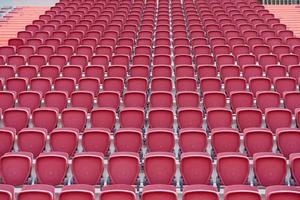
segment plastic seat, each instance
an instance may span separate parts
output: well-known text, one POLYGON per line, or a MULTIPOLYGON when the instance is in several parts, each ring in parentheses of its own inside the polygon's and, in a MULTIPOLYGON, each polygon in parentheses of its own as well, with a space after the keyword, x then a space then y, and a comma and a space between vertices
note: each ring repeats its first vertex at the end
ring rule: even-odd
POLYGON ((120 112, 119 121, 120 119, 120 127, 123 128, 133 128, 142 129, 144 126, 144 110, 139 108, 123 108, 120 112))
POLYGON ((282 108, 266 108, 265 111, 265 119, 267 127, 274 133, 279 128, 287 128, 291 127, 292 121, 292 114, 290 110, 282 108))
POLYGON ((179 130, 179 142, 180 150, 183 152, 204 152, 206 148, 207 144, 207 136, 204 130, 195 128, 184 128, 179 130))
POLYGON ((300 107, 299 103, 300 101, 300 92, 296 91, 292 91, 288 92, 284 92, 283 94, 284 104, 285 108, 289 109, 292 113, 295 113, 296 109, 300 107))
POLYGON ((237 152, 239 151, 240 143, 240 137, 238 131, 234 129, 230 128, 216 128, 211 130, 212 138, 211 140, 212 144, 213 150, 216 156, 218 153, 227 152, 237 152))
POLYGON ((79 107, 83 108, 88 112, 90 112, 92 110, 94 103, 94 94, 92 92, 88 91, 76 91, 71 94, 71 106, 74 107, 79 107))
POLYGON ((252 95, 256 95, 258 93, 256 92, 263 91, 270 91, 271 89, 271 80, 269 78, 265 77, 251 77, 249 80, 249 90, 254 94, 252 95))
POLYGON ((67 65, 62 68, 62 76, 68 78, 74 78, 76 82, 77 84, 78 82, 78 80, 82 77, 82 73, 83 69, 82 66, 76 65, 67 65))
POLYGON ((151 86, 150 86, 152 91, 171 91, 172 89, 172 80, 169 78, 153 78, 151 82, 151 86))
POLYGON ((147 78, 139 77, 131 77, 127 79, 127 91, 136 91, 147 92, 148 88, 148 83, 147 78))
POLYGON ((101 193, 100 194, 100 198, 103 200, 109 200, 117 198, 123 200, 123 199, 132 200, 136 200, 136 196, 134 188, 132 186, 123 184, 115 184, 113 185, 108 185, 104 186, 101 193))
POLYGON ((50 91, 45 94, 44 99, 45 107, 52 107, 58 109, 59 113, 60 112, 67 106, 67 100, 68 96, 67 92, 61 91, 50 91))
POLYGON ((105 70, 103 66, 99 65, 90 65, 84 69, 85 75, 85 77, 91 77, 98 78, 101 84, 102 83, 104 82, 104 74, 105 70))
POLYGON ((244 107, 252 107, 253 105, 253 96, 251 92, 243 91, 234 91, 230 93, 230 104, 233 111, 234 112, 236 112, 237 108, 244 107))
POLYGON ((3 113, 6 109, 8 109, 14 107, 16 98, 16 93, 12 91, 1 91, 0 94, 0 107, 3 113))
POLYGON ((213 77, 209 77, 205 78, 201 78, 200 81, 200 90, 203 95, 205 92, 214 91, 220 91, 221 89, 221 80, 219 78, 213 77))
POLYGON ((107 107, 116 110, 119 108, 120 96, 121 95, 117 92, 113 91, 103 91, 99 93, 97 99, 97 103, 98 107, 107 107))
POLYGON ((15 91, 17 95, 21 92, 27 90, 28 79, 20 77, 14 77, 12 78, 8 78, 6 81, 6 90, 13 91, 15 91))
POLYGON ((226 106, 226 97, 224 93, 223 92, 215 91, 213 92, 204 92, 203 97, 203 105, 206 111, 207 110, 210 108, 214 108, 217 107, 221 108, 226 106))
MULTIPOLYGON (((26 66, 19 66, 17 69, 17 71, 18 77, 22 77, 26 78, 30 81, 32 78, 37 77, 38 71, 39 71, 37 66, 33 65, 30 65, 26 66)), ((8 66, 7 71, 9 68, 8 66)))
POLYGON ((57 90, 68 92, 66 93, 69 95, 75 90, 76 80, 73 78, 64 77, 60 77, 56 79, 54 83, 54 89, 57 90))
POLYGON ((30 45, 21 45, 23 46, 19 46, 17 49, 17 52, 18 54, 24 56, 27 60, 31 55, 35 54, 35 47, 30 45))
POLYGON ((194 77, 195 73, 194 71, 195 71, 193 66, 191 65, 179 65, 175 67, 175 77, 177 78, 190 77, 194 77))
POLYGON ((291 153, 289 157, 290 165, 291 175, 291 179, 293 179, 293 180, 295 184, 295 185, 299 186, 299 179, 300 181, 299 176, 299 169, 298 171, 299 167, 299 153, 292 153, 292 155, 291 153))
POLYGON ((16 53, 16 48, 13 46, 1 46, 0 49, 0 55, 3 56, 3 57, 5 60, 8 56, 13 55, 16 53))
POLYGON ((253 186, 243 185, 229 185, 231 186, 226 186, 224 190, 224 200, 235 200, 242 199, 257 200, 261 200, 261 197, 259 192, 257 188, 253 186))
POLYGON ((197 66, 202 65, 212 65, 214 64, 214 60, 212 56, 210 55, 206 55, 202 54, 204 55, 196 55, 195 60, 195 62, 197 66))
POLYGON ((30 111, 28 108, 8 108, 10 109, 6 109, 3 114, 3 123, 5 127, 9 127, 17 129, 16 130, 16 132, 18 132, 22 129, 27 127, 29 123, 30 111), (17 120, 17 124, 16 122, 17 120))
POLYGON ((73 156, 76 150, 78 142, 78 136, 79 134, 78 129, 70 128, 55 128, 50 134, 50 142, 49 140, 51 150, 54 151, 64 152, 68 153, 69 156, 73 156))
POLYGON ((108 77, 116 77, 120 78, 125 79, 127 74, 127 67, 124 65, 112 65, 108 67, 108 69, 107 73, 108 77))
POLYGON ((235 77, 231 78, 226 78, 224 82, 225 91, 228 96, 230 96, 230 93, 234 91, 245 91, 246 89, 246 79, 242 77, 235 77))
POLYGON ((217 190, 215 187, 208 185, 188 185, 183 188, 182 200, 202 199, 213 200, 217 200, 219 199, 217 190))
POLYGON ((202 118, 203 120, 203 115, 200 109, 201 108, 182 108, 178 110, 178 125, 180 129, 183 128, 202 128, 202 122, 203 124, 202 118))
POLYGON ((34 65, 40 68, 41 66, 46 65, 47 62, 46 57, 47 56, 41 55, 32 55, 28 57, 27 61, 29 65, 34 65))
POLYGON ((97 96, 99 92, 99 88, 100 82, 98 78, 88 77, 83 78, 79 79, 78 86, 80 91, 81 90, 88 91, 92 92, 94 96, 97 96))
POLYGON ((209 184, 211 177, 213 169, 212 162, 212 160, 209 154, 200 152, 186 152, 188 153, 183 153, 181 154, 180 165, 180 170, 183 180, 183 184, 186 185, 205 184, 209 184))
POLYGON ((52 186, 44 184, 37 184, 33 185, 27 185, 23 186, 22 190, 18 195, 18 199, 21 200, 31 199, 34 200, 42 199, 49 200, 54 200, 55 198, 55 188, 52 186))
POLYGON ((245 65, 252 64, 256 64, 256 57, 253 55, 246 54, 242 54, 238 56, 237 59, 237 64, 242 67, 245 65))
POLYGON ((298 55, 294 54, 284 54, 280 56, 279 61, 280 59, 280 64, 281 64, 288 67, 288 66, 293 65, 298 65, 299 63, 299 59, 298 55))
POLYGON ((124 83, 123 79, 115 77, 112 77, 104 79, 103 86, 103 91, 115 91, 121 94, 123 91, 124 87, 124 83))
POLYGON ((276 131, 276 139, 278 148, 282 154, 286 157, 289 157, 290 154, 295 153, 299 153, 300 151, 299 147, 298 147, 297 143, 299 140, 299 130, 295 128, 278 128, 276 131))
POLYGON ((114 145, 117 152, 132 152, 139 153, 141 149, 142 145, 142 133, 140 130, 132 128, 121 128, 115 132, 114 139, 114 145))
POLYGON ((252 47, 252 51, 255 56, 259 58, 261 54, 262 55, 266 55, 271 53, 271 47, 268 45, 263 44, 261 45, 255 45, 252 47))
POLYGON ((54 55, 50 56, 48 61, 49 65, 56 65, 60 67, 65 66, 67 63, 67 57, 64 55, 54 55))
POLYGON ((104 167, 104 161, 103 154, 98 152, 83 152, 85 153, 81 153, 75 154, 75 155, 72 160, 72 171, 73 179, 74 183, 79 184, 97 185, 100 181, 103 173, 104 167))
POLYGON ((34 110, 32 114, 32 122, 33 126, 39 128, 46 128, 49 134, 57 125, 58 121, 58 109, 49 107, 42 107, 44 108, 39 108, 34 110))
POLYGON ((220 180, 220 184, 225 185, 229 185, 246 184, 248 180, 248 177, 250 169, 249 161, 246 155, 239 153, 219 153, 217 156, 217 168, 218 176, 220 180))
POLYGON ((51 90, 51 88, 52 82, 50 78, 44 77, 35 77, 30 80, 30 88, 32 91, 36 91, 40 93, 44 98, 45 93, 51 90))
POLYGON ((221 128, 231 128, 232 120, 232 115, 231 111, 226 108, 208 108, 207 111, 207 120, 206 118, 208 129, 221 128))
POLYGON ((274 185, 283 185, 285 180, 287 167, 286 166, 286 161, 284 156, 280 154, 261 152, 263 153, 255 153, 253 156, 253 163, 255 176, 257 181, 259 185, 267 186, 274 185))
POLYGON ((277 55, 269 54, 261 54, 261 56, 260 54, 258 58, 258 62, 264 69, 265 71, 267 67, 269 65, 277 65, 278 63, 278 59, 277 55))
POLYGON ((273 136, 272 132, 268 129, 264 128, 247 128, 243 130, 244 138, 244 145, 247 151, 248 155, 252 157, 255 153, 262 152, 270 152, 272 151, 273 143, 273 136))
POLYGON ((220 68, 224 65, 234 65, 235 61, 235 60, 234 56, 233 56, 229 54, 219 54, 221 55, 216 55, 216 63, 218 68, 220 68))
POLYGON ((67 175, 68 165, 68 154, 61 152, 52 152, 48 153, 42 153, 37 157, 36 162, 36 171, 38 182, 42 184, 55 185, 63 184, 65 176, 67 175))
POLYGON ((67 128, 73 128, 77 129, 81 132, 83 131, 86 125, 87 112, 86 111, 84 108, 66 108, 62 111, 61 115, 61 119, 62 127, 67 128))
POLYGON ((135 65, 144 65, 149 66, 151 61, 150 58, 150 56, 149 55, 145 55, 139 54, 141 55, 137 55, 133 56, 132 60, 132 64, 135 65))
POLYGON ((153 199, 162 198, 166 200, 177 200, 177 197, 176 190, 175 186, 159 184, 155 184, 153 185, 148 185, 143 188, 143 190, 141 198, 144 200, 149 200, 153 199))
POLYGON ((84 130, 82 137, 82 146, 84 151, 87 152, 99 152, 103 154, 104 155, 106 155, 109 149, 110 143, 110 138, 109 140, 110 132, 110 131, 106 129, 96 128, 88 128, 84 130))
POLYGON ((188 77, 184 77, 186 78, 177 78, 176 81, 176 91, 180 92, 185 91, 197 91, 197 83, 196 79, 188 77))
POLYGON ((39 46, 36 51, 37 51, 37 54, 41 55, 46 56, 46 60, 48 60, 49 57, 55 53, 55 50, 53 46, 47 45, 41 45, 43 46, 39 46))
POLYGON ((0 76, 3 80, 7 80, 6 79, 15 77, 16 70, 14 66, 6 65, 2 65, 1 67, 0 76))
POLYGON ((14 143, 16 132, 17 131, 13 128, 3 127, 4 128, 0 128, 0 135, 1 143, 0 141, 1 146, 0 151, 0 156, 4 155, 4 154, 9 152, 13 149, 14 143))
POLYGON ((170 65, 154 65, 153 68, 152 73, 152 77, 155 78, 171 78, 172 74, 172 69, 170 65))
POLYGON ((278 77, 274 78, 274 84, 275 90, 279 93, 282 98, 284 93, 284 92, 289 91, 295 91, 297 88, 297 83, 295 79, 291 77, 278 77))
POLYGON ((91 57, 91 64, 93 65, 97 65, 104 66, 105 70, 107 71, 108 68, 109 58, 107 55, 102 55, 98 54, 91 57))
POLYGON ((288 68, 288 70, 289 76, 295 78, 299 84, 300 70, 300 65, 290 65, 288 68))
POLYGON ((52 82, 53 81, 57 78, 59 77, 60 73, 61 70, 59 66, 53 65, 48 65, 46 66, 42 66, 40 69, 40 77, 43 77, 50 78, 52 82))
POLYGON ((137 179, 139 174, 139 157, 137 153, 129 152, 116 152, 110 155, 108 162, 108 172, 111 184, 120 184, 135 185, 137 179))
POLYGON ((256 104, 259 109, 264 113, 266 108, 276 107, 280 107, 280 94, 278 92, 270 91, 261 91, 256 93, 256 104))
POLYGON ((4 200, 13 200, 14 198, 14 187, 11 185, 5 184, 1 184, 0 187, 0 198, 4 200))
MULTIPOLYGON (((178 108, 187 107, 199 107, 200 105, 199 96, 197 92, 193 92, 188 91, 184 92, 178 92, 176 95, 176 100, 177 106, 178 108)), ((169 101, 164 101, 162 102, 160 99, 157 98, 157 104, 155 105, 161 105, 166 103, 163 103, 163 102, 167 102, 171 103, 171 99, 169 93, 168 96, 169 101)), ((173 103, 172 104, 168 104, 168 106, 172 105, 173 103)), ((151 96, 149 97, 151 98, 151 96)), ((151 99, 150 100, 151 103, 151 99)))
POLYGON ((266 76, 272 80, 273 83, 275 79, 276 78, 281 77, 285 77, 286 73, 286 68, 284 66, 280 65, 267 65, 266 68, 266 76))
POLYGON ((281 186, 277 185, 279 186, 274 185, 276 186, 269 186, 266 188, 266 192, 265 196, 266 200, 286 199, 295 200, 300 197, 300 192, 298 188, 294 186, 286 186, 288 185, 281 186))
POLYGON ((250 78, 255 77, 262 77, 263 75, 263 70, 262 66, 258 65, 244 65, 242 68, 243 77, 247 80, 248 83, 250 79, 250 78))
POLYGON ((87 200, 91 200, 95 199, 95 189, 93 186, 82 184, 76 184, 74 185, 69 185, 63 186, 63 187, 59 195, 59 200, 67 200, 71 199, 75 200, 79 200, 83 199, 87 200))
POLYGON ((240 70, 239 66, 228 64, 224 64, 226 65, 221 65, 220 68, 220 76, 223 81, 227 78, 238 77, 240 76, 240 70))
POLYGON ((17 142, 19 151, 29 152, 33 154, 34 158, 36 157, 44 150, 46 141, 47 134, 47 130, 43 128, 25 128, 21 130, 20 130, 18 134, 18 138, 17 142))
POLYGON ((94 128, 104 128, 109 130, 112 131, 113 127, 114 129, 115 121, 115 111, 109 108, 96 108, 92 110, 91 115, 91 127, 94 128), (102 120, 99 120, 100 119, 102 120))
POLYGON ((174 146, 175 146, 175 142, 174 133, 173 134, 172 130, 166 129, 153 128, 155 129, 148 129, 146 136, 146 143, 148 151, 149 152, 173 152, 174 146))
POLYGON ((176 171, 176 167, 175 158, 173 154, 174 153, 162 152, 149 152, 151 153, 147 153, 145 159, 144 164, 144 168, 146 179, 148 184, 166 184, 170 185, 171 184, 174 177, 176 171))
POLYGON ((174 62, 175 66, 182 65, 192 65, 192 57, 189 55, 185 55, 179 54, 181 55, 175 55, 174 60, 174 62))
POLYGON ((153 108, 149 110, 149 128, 173 128, 174 119, 173 112, 172 110, 164 108, 153 108))
POLYGON ((253 108, 241 107, 236 110, 236 120, 238 128, 242 131, 246 128, 255 127, 261 127, 262 121, 262 112, 258 109, 253 108), (250 119, 252 120, 249 120, 250 119))
POLYGON ((24 184, 27 183, 29 176, 30 178, 33 158, 32 154, 28 152, 8 152, 3 155, 0 160, 1 164, 1 176, 2 182, 3 184, 7 184, 15 186, 19 186, 24 184))
POLYGON ((171 93, 169 92, 152 92, 150 96, 150 107, 152 108, 156 107, 167 108, 172 108, 173 104, 173 98, 171 93))
POLYGON ((26 61, 26 60, 25 56, 19 55, 10 55, 12 56, 8 56, 6 60, 6 63, 9 65, 16 67, 16 68, 22 65, 25 65, 26 61))

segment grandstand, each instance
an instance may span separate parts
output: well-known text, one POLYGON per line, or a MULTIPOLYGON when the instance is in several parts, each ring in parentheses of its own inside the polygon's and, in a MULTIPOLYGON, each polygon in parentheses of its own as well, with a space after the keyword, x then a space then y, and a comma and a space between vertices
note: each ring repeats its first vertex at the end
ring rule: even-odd
POLYGON ((22 1, 0 2, 0 112, 1 116, 0 139, 0 200, 300 200, 300 37, 299 20, 300 12, 298 2, 242 0, 73 0, 22 1))

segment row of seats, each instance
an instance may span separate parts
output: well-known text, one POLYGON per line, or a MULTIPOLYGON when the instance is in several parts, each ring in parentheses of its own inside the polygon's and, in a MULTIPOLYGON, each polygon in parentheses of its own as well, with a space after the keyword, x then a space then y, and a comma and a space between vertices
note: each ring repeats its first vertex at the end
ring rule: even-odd
MULTIPOLYGON (((33 154, 26 152, 12 152, 4 154, 1 158, 1 165, 2 169, 1 174, 2 182, 8 184, 17 186, 19 185, 35 183, 55 185, 60 185, 69 182, 80 184, 101 185, 106 181, 101 179, 105 168, 103 154, 94 152, 76 153, 73 158, 70 165, 71 173, 68 174, 68 155, 63 152, 53 152, 41 153, 35 160, 35 164, 33 168, 33 154), (35 169, 35 177, 31 173, 31 169, 35 169)), ((283 185, 290 182, 294 185, 299 185, 300 181, 299 167, 300 161, 300 153, 291 154, 289 158, 291 173, 291 180, 286 180, 287 174, 287 165, 285 157, 281 154, 276 153, 264 152, 254 154, 253 161, 253 167, 254 177, 249 178, 250 168, 250 162, 246 155, 239 153, 228 152, 230 153, 219 153, 216 160, 217 184, 222 185, 251 184, 264 186, 277 185, 283 185)), ((140 161, 138 153, 122 152, 117 152, 110 155, 107 166, 108 176, 107 183, 112 184, 142 185, 163 184, 178 185, 175 178, 176 172, 176 161, 173 153, 161 152, 151 152, 146 154, 143 164, 143 171, 145 175, 145 180, 139 176, 140 168, 140 161)), ((180 163, 180 168, 181 180, 178 184, 183 185, 206 184, 214 183, 212 173, 214 168, 211 157, 207 153, 193 152, 181 154, 180 163)))
MULTIPOLYGON (((84 199, 89 200, 93 200, 98 199, 94 187, 92 186, 80 184, 75 184, 73 185, 63 186, 58 195, 58 200, 80 200, 84 199)), ((40 184, 24 186, 19 193, 15 193, 19 200, 31 199, 32 200, 44 198, 44 199, 55 200, 56 196, 55 188, 53 186, 40 184)), ((103 200, 121 199, 134 200, 139 199, 137 194, 134 188, 128 185, 123 185, 119 184, 117 185, 112 185, 104 186, 100 194, 100 199, 103 200)), ((166 200, 174 200, 181 199, 177 194, 175 186, 163 185, 149 185, 144 187, 141 193, 141 199, 147 200, 151 200, 159 198, 163 198, 166 200)), ((182 200, 188 200, 204 198, 208 200, 217 200, 222 198, 214 187, 205 185, 192 185, 184 187, 182 195, 182 200)), ((240 185, 236 185, 234 186, 227 186, 224 190, 224 200, 239 199, 244 199, 246 198, 254 200, 261 200, 262 198, 257 188, 256 187, 240 185)), ((270 186, 266 188, 265 200, 285 199, 296 200, 299 198, 299 189, 291 186, 270 186)), ((7 200, 13 200, 14 194, 14 188, 9 185, 0 185, 1 192, 0 193, 1 197, 7 200)))
MULTIPOLYGON (((10 152, 16 143, 19 151, 32 152, 35 158, 47 148, 47 141, 49 141, 49 148, 53 151, 62 151, 67 153, 72 157, 80 146, 84 152, 100 152, 107 156, 110 149, 110 131, 99 128, 88 128, 80 135, 78 129, 66 128, 57 128, 49 133, 49 140, 47 136, 47 130, 42 128, 25 128, 20 130, 17 134, 13 128, 0 128, 1 142, 0 155, 10 152)), ((209 143, 215 155, 225 152, 239 152, 242 146, 249 157, 256 153, 261 152, 272 152, 273 148, 273 134, 269 129, 263 128, 245 128, 241 136, 237 130, 229 128, 218 128, 212 129, 210 142, 207 134, 203 129, 195 128, 184 128, 179 130, 178 143, 180 152, 206 152, 209 143)), ((173 152, 176 144, 175 135, 173 131, 169 129, 162 129, 154 128, 148 129, 145 135, 140 131, 136 129, 124 128, 120 128, 114 133, 112 142, 115 152, 130 152, 141 153, 144 142, 148 152, 173 152)), ((279 128, 276 132, 276 143, 277 149, 287 158, 290 154, 299 152, 299 130, 295 128, 279 128)))

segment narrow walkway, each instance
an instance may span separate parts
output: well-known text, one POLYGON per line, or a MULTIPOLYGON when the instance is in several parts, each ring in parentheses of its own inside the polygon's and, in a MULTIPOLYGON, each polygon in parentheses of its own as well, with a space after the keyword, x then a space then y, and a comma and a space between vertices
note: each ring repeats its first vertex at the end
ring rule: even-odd
POLYGON ((25 26, 29 24, 34 20, 39 18, 39 15, 43 14, 49 7, 19 7, 15 8, 10 12, 5 15, 1 20, 0 18, 0 46, 5 45, 7 45, 7 43, 9 39, 17 36, 17 32, 20 31, 25 30, 25 26))
POLYGON ((281 20, 281 23, 286 24, 289 30, 293 31, 296 36, 300 37, 300 6, 298 5, 265 5, 265 8, 269 10, 271 13, 275 14, 275 16, 281 20))

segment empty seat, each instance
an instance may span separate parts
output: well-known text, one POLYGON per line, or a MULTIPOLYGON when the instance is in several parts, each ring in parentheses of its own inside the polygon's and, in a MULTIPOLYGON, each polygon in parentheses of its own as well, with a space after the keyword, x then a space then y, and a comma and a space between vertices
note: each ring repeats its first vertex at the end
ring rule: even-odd
POLYGON ((37 108, 39 108, 41 103, 42 95, 40 92, 34 91, 23 91, 25 92, 20 92, 18 99, 18 103, 20 107, 26 107, 30 109, 32 111, 37 108))
POLYGON ((260 91, 256 93, 256 104, 259 109, 264 113, 267 107, 268 108, 275 107, 279 107, 280 105, 280 94, 278 92, 270 91, 260 91))
POLYGON ((3 123, 5 127, 15 128, 17 133, 18 132, 23 128, 25 128, 27 127, 29 123, 30 111, 28 108, 8 108, 10 109, 6 109, 3 114, 3 123))
POLYGON ((246 90, 246 82, 245 78, 239 77, 234 77, 232 78, 226 78, 224 82, 225 88, 225 92, 226 92, 229 97, 230 95, 230 93, 234 91, 242 91, 246 90))
POLYGON ((182 199, 183 200, 202 199, 213 200, 217 200, 219 199, 217 190, 215 187, 208 185, 188 185, 183 188, 182 199))
POLYGON ((243 91, 234 91, 230 93, 230 104, 233 111, 234 112, 236 112, 237 108, 244 107, 252 107, 253 105, 253 94, 251 92, 243 91))
POLYGON ((142 145, 142 134, 141 130, 139 130, 132 128, 121 128, 117 130, 114 135, 114 145, 117 152, 134 152, 139 153, 141 149, 142 145))
POLYGON ((119 108, 120 100, 120 94, 118 92, 112 91, 103 91, 99 93, 97 99, 97 103, 98 107, 107 107, 116 110, 119 108))
POLYGON ((295 153, 299 153, 300 151, 298 144, 300 137, 299 133, 300 133, 298 129, 294 128, 278 128, 276 131, 276 136, 277 146, 280 151, 285 157, 289 157, 290 154, 295 153))
POLYGON ((31 199, 34 200, 39 199, 54 200, 55 198, 55 188, 52 186, 44 184, 37 184, 33 185, 24 185, 22 189, 18 195, 18 199, 21 200, 31 199))
POLYGON ((202 118, 203 118, 201 110, 198 108, 182 108, 178 110, 178 124, 179 128, 202 128, 202 118))
POLYGON ((105 129, 97 128, 88 128, 83 132, 82 139, 82 146, 84 151, 87 152, 100 152, 104 155, 106 155, 108 151, 110 144, 109 134, 110 134, 109 130, 105 129))
POLYGON ((179 130, 179 144, 181 152, 203 152, 206 150, 207 144, 207 137, 206 133, 203 129, 193 128, 184 128, 179 130))
POLYGON ((0 160, 1 164, 1 175, 2 183, 17 186, 22 185, 28 182, 28 178, 30 177, 33 158, 32 154, 28 152, 8 152, 3 155, 0 160))
POLYGON ((90 112, 92 110, 94 103, 94 96, 93 92, 87 91, 74 91, 71 95, 71 106, 74 107, 79 107, 83 108, 88 112, 90 112))
POLYGON ((82 153, 79 153, 74 156, 72 160, 72 171, 73 179, 74 183, 78 184, 82 184, 95 185, 99 184, 103 173, 104 167, 104 161, 103 154, 98 152, 86 152, 82 153))
POLYGON ((262 66, 258 65, 245 65, 242 67, 243 77, 246 78, 247 82, 249 82, 250 78, 253 77, 259 77, 263 76, 263 70, 262 66))
POLYGON ((283 155, 279 154, 262 152, 263 153, 255 153, 253 157, 253 163, 255 176, 258 184, 261 185, 265 186, 276 185, 283 185, 285 180, 287 167, 286 166, 286 161, 283 155))
POLYGON ((83 131, 86 125, 87 112, 86 111, 84 108, 77 108, 71 107, 73 108, 67 108, 62 111, 61 115, 61 119, 62 127, 67 128, 75 128, 79 130, 81 132, 83 131))
POLYGON ((78 142, 78 137, 79 133, 78 129, 66 128, 55 128, 50 134, 50 139, 49 141, 51 150, 53 151, 64 152, 68 153, 69 156, 73 156, 77 148, 78 142))
POLYGON ((290 186, 284 185, 282 186, 276 185, 272 186, 268 186, 266 189, 265 194, 265 199, 268 200, 285 199, 295 200, 299 198, 300 196, 300 192, 299 188, 298 188, 294 186, 290 186))
POLYGON ((224 200, 235 200, 242 199, 257 200, 261 200, 261 198, 260 194, 258 190, 255 186, 243 185, 229 185, 231 186, 226 186, 224 190, 224 200))
POLYGON ((275 89, 281 96, 282 97, 283 97, 283 93, 287 91, 295 91, 297 87, 297 84, 296 79, 295 79, 291 77, 277 77, 275 78, 274 79, 274 85, 275 89))
POLYGON ((144 168, 146 179, 148 184, 166 184, 170 185, 172 182, 176 171, 176 167, 175 158, 173 154, 174 153, 162 152, 149 152, 151 153, 147 153, 145 159, 144 164, 144 168))
POLYGON ((287 128, 291 127, 292 121, 292 114, 290 110, 282 108, 266 108, 265 113, 265 119, 267 127, 274 133, 279 128, 287 128))
POLYGON ((141 198, 144 200, 149 200, 158 198, 162 198, 166 200, 177 200, 177 198, 176 187, 171 185, 153 184, 155 185, 148 185, 143 188, 143 190, 141 198))
POLYGON ((161 78, 156 77, 158 78, 153 78, 150 85, 151 91, 171 91, 172 89, 172 82, 171 78, 165 78, 159 77, 161 78))
POLYGON ((58 120, 58 109, 49 107, 42 107, 44 108, 39 108, 34 110, 32 114, 32 123, 34 127, 43 128, 47 129, 48 133, 49 133, 57 126, 58 120))
POLYGON ((91 113, 91 127, 94 128, 105 128, 111 131, 114 127, 115 123, 115 111, 111 109, 107 108, 95 108, 97 109, 93 109, 91 113))
POLYGON ((109 157, 108 164, 108 172, 111 184, 120 184, 135 185, 139 174, 139 157, 137 153, 129 152, 115 152, 109 157))
POLYGON ((11 77, 13 78, 8 78, 6 81, 6 90, 13 91, 15 91, 17 95, 18 94, 23 91, 26 91, 27 89, 28 80, 27 78, 19 77, 11 77))
POLYGON ((173 128, 174 119, 173 112, 172 110, 164 108, 153 108, 149 110, 149 128, 173 128))
POLYGON ((76 184, 72 185, 69 185, 63 186, 61 191, 59 194, 59 200, 67 200, 71 199, 75 200, 79 200, 83 199, 87 200, 91 200, 95 199, 95 190, 94 186, 87 185, 83 184, 76 184))
POLYGON ((221 128, 229 128, 231 127, 232 119, 232 115, 231 111, 226 108, 211 108, 207 109, 207 117, 206 121, 208 129, 221 128))
POLYGON ((222 185, 232 185, 243 184, 247 184, 248 180, 249 171, 250 171, 249 161, 246 155, 239 153, 219 153, 217 156, 217 168, 218 176, 222 185))
POLYGON ((175 144, 175 139, 173 131, 168 129, 163 129, 156 128, 152 129, 148 129, 147 133, 146 134, 146 143, 148 151, 149 152, 173 152, 173 151, 175 144))
MULTIPOLYGON (((193 92, 188 91, 184 92, 178 92, 176 95, 176 100, 177 106, 178 108, 187 107, 199 107, 200 105, 199 96, 197 92, 193 92)), ((158 99, 157 97, 157 105, 166 104, 160 101, 163 99, 158 99)), ((170 101, 166 101, 170 103, 172 102, 170 101)), ((170 105, 174 104, 172 103, 173 104, 168 104, 170 105)), ((150 102, 151 102, 151 100, 150 98, 150 102)), ((152 95, 150 97, 151 99, 151 97, 152 95)), ((168 99, 170 99, 169 97, 168 99)))
POLYGON ((103 200, 109 200, 117 198, 119 199, 136 200, 136 197, 135 190, 132 186, 123 184, 115 184, 113 185, 108 185, 104 186, 101 193, 100 194, 100 198, 103 200))
POLYGON ((258 109, 254 108, 250 108, 242 107, 240 108, 238 108, 236 112, 236 119, 237 127, 242 131, 246 128, 257 127, 257 128, 261 127, 262 121, 262 112, 258 109))
POLYGON ((144 126, 144 110, 139 108, 123 108, 120 112, 120 127, 123 128, 133 128, 142 129, 144 126))
POLYGON ((60 112, 67 106, 67 100, 68 96, 67 92, 61 91, 50 91, 46 93, 44 99, 44 103, 46 107, 52 107, 58 109, 59 113, 60 112))
POLYGON ((269 78, 265 77, 251 77, 249 80, 249 89, 255 96, 258 91, 270 91, 271 89, 271 80, 269 78))
POLYGON ((76 80, 74 78, 66 77, 60 77, 56 79, 54 83, 54 89, 57 90, 68 92, 66 93, 69 95, 75 90, 76 80))
POLYGON ((189 152, 181 154, 180 165, 180 171, 183 179, 183 183, 184 185, 205 184, 209 184, 211 177, 213 168, 212 164, 212 160, 208 153, 201 152, 189 152))
POLYGON ((103 91, 115 91, 121 94, 123 92, 124 86, 124 82, 122 78, 113 77, 109 77, 109 78, 104 79, 103 86, 103 91))
POLYGON ((146 78, 142 77, 131 77, 127 79, 127 91, 138 91, 147 92, 148 88, 148 82, 146 78))
POLYGON ((16 98, 16 93, 12 91, 1 91, 0 94, 0 107, 3 113, 6 109, 14 107, 16 98))
POLYGON ((16 134, 16 130, 14 128, 10 128, 4 127, 0 129, 0 140, 1 138, 0 147, 0 156, 4 155, 6 153, 10 152, 12 149, 14 145, 15 136, 16 134))
POLYGON ((35 157, 36 157, 44 150, 46 141, 47 134, 47 130, 43 128, 25 128, 21 130, 20 130, 18 134, 18 138, 17 142, 19 151, 28 152, 32 153, 35 159, 35 157))
POLYGON ((240 138, 239 133, 236 129, 228 128, 216 128, 211 130, 212 137, 211 141, 214 153, 215 153, 216 156, 218 153, 227 152, 237 152, 239 151, 240 143, 240 138))
POLYGON ((300 92, 296 91, 292 91, 288 92, 284 92, 283 95, 285 108, 287 108, 293 113, 295 113, 295 110, 300 107, 300 103, 299 105, 300 99, 300 92))
POLYGON ((272 151, 273 143, 273 134, 269 129, 263 128, 245 128, 243 132, 244 136, 244 145, 247 152, 249 156, 253 157, 253 154, 260 152, 270 152, 272 151))
POLYGON ((300 154, 298 153, 292 153, 292 155, 291 153, 289 157, 290 165, 291 174, 292 178, 291 176, 292 181, 296 182, 295 183, 295 185, 299 186, 300 177, 299 174, 299 168, 300 154))

